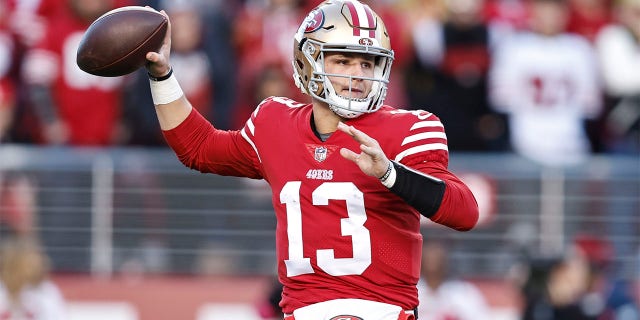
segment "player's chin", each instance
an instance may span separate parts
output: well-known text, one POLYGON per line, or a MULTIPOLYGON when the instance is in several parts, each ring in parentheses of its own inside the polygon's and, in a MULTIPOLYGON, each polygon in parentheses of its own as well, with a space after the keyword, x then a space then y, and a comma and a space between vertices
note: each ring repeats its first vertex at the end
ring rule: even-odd
POLYGON ((351 92, 347 90, 348 91, 343 91, 339 96, 348 100, 360 101, 366 99, 366 95, 364 93, 360 92, 351 92))

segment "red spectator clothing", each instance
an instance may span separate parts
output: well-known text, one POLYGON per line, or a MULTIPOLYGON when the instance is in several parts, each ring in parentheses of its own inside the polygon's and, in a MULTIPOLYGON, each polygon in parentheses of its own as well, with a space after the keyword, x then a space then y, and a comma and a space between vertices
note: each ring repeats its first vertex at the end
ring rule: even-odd
MULTIPOLYGON (((185 165, 203 172, 263 179, 271 185, 273 205, 277 219, 276 244, 279 277, 284 287, 280 305, 286 314, 306 305, 339 298, 358 298, 397 305, 405 309, 414 309, 418 303, 416 284, 419 278, 422 238, 420 231, 420 214, 373 177, 365 175, 357 166, 339 154, 340 147, 359 151, 359 144, 351 137, 340 131, 334 133, 323 143, 311 129, 312 105, 299 103, 287 98, 273 97, 263 101, 253 113, 243 129, 238 131, 217 130, 194 110, 184 122, 174 129, 164 132, 167 141, 185 165)), ((468 230, 477 222, 477 205, 469 189, 447 170, 448 154, 443 125, 435 115, 424 111, 406 111, 384 106, 378 111, 345 122, 363 131, 378 141, 389 158, 441 179, 448 185, 443 200, 432 220, 455 229, 468 230)))
MULTIPOLYGON (((277 65, 281 67, 283 72, 290 76, 293 72, 291 63, 292 55, 291 38, 295 33, 304 17, 304 12, 297 7, 267 8, 255 7, 248 5, 239 13, 234 25, 234 38, 238 60, 238 92, 246 92, 251 83, 265 67, 277 65)), ((299 91, 293 82, 289 81, 288 83, 292 91, 299 91)))
POLYGON ((588 39, 590 42, 594 42, 596 37, 600 30, 611 23, 612 21, 610 10, 606 7, 595 9, 584 9, 580 10, 574 7, 571 11, 567 28, 567 31, 581 35, 588 39))
POLYGON ((15 88, 12 82, 7 79, 0 79, 0 109, 7 108, 11 109, 15 106, 13 102, 15 98, 15 88))
POLYGON ((27 82, 51 87, 55 111, 58 117, 66 123, 70 130, 69 145, 107 145, 112 143, 113 136, 116 125, 120 119, 121 110, 121 93, 122 77, 109 78, 93 76, 79 69, 76 63, 76 54, 79 43, 89 23, 77 19, 66 11, 62 11, 52 19, 47 30, 47 35, 28 55, 24 71, 27 82))
POLYGON ((0 108, 11 108, 14 106, 15 92, 15 86, 10 73, 13 66, 14 42, 11 34, 5 30, 0 25, 0 108))

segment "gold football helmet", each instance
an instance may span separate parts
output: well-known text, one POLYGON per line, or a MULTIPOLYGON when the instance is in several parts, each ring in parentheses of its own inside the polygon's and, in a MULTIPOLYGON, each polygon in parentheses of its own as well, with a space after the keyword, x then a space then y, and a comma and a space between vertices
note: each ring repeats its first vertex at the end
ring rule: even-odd
POLYGON ((294 51, 293 60, 294 80, 302 92, 328 104, 332 111, 344 118, 354 118, 363 114, 377 111, 381 106, 386 95, 390 72, 394 54, 391 49, 389 37, 382 19, 367 5, 355 0, 326 0, 309 13, 299 28, 294 39, 294 51), (359 77, 326 73, 324 69, 324 55, 328 52, 342 52, 367 54, 375 57, 374 77, 359 77), (337 94, 330 81, 328 76, 367 80, 373 82, 371 91, 366 98, 361 99, 342 96, 337 94))

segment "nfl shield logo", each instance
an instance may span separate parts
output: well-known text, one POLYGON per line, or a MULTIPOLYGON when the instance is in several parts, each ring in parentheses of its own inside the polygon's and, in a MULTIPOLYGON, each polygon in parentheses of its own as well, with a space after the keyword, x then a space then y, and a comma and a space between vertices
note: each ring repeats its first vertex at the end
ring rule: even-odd
POLYGON ((316 147, 315 149, 314 156, 315 160, 319 162, 321 162, 325 160, 327 156, 327 148, 325 147, 316 147))

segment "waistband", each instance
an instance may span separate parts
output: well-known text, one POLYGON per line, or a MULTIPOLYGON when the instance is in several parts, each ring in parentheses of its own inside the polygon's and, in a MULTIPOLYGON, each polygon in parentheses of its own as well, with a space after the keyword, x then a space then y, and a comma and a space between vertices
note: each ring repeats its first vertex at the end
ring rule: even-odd
POLYGON ((347 320, 370 319, 417 320, 417 308, 412 310, 404 310, 400 307, 395 305, 380 302, 358 299, 336 299, 317 303, 297 309, 291 314, 285 314, 284 320, 305 320, 309 319, 318 320, 347 320))

